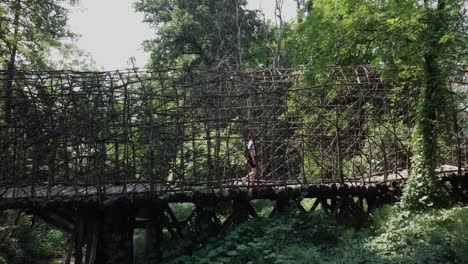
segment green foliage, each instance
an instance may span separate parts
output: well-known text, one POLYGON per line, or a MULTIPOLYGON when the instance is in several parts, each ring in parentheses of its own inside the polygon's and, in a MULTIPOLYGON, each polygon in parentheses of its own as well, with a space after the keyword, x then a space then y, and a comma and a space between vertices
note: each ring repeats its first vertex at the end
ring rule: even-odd
POLYGON ((66 253, 67 243, 70 236, 62 231, 51 227, 43 222, 38 222, 35 226, 32 231, 33 241, 32 243, 37 250, 40 251, 40 255, 47 257, 58 257, 62 256, 66 253))
POLYGON ((462 0, 443 1, 445 6, 441 10, 437 10, 438 1, 425 1, 407 0, 395 2, 391 1, 379 1, 369 0, 365 1, 353 0, 323 1, 313 1, 313 10, 309 10, 303 21, 296 25, 294 34, 289 37, 288 46, 295 65, 306 64, 312 68, 311 75, 314 78, 328 72, 331 66, 340 65, 372 64, 376 66, 383 65, 390 71, 384 73, 401 76, 422 73, 424 55, 428 52, 436 53, 443 57, 444 62, 450 63, 463 61, 463 50, 466 46, 466 27, 462 0), (443 27, 438 32, 434 32, 432 26, 437 23, 443 27), (439 43, 441 49, 437 50, 432 49, 434 43, 439 43))
POLYGON ((28 216, 21 216, 17 224, 14 223, 17 218, 17 211, 6 211, 0 218, 0 262, 4 261, 11 264, 20 263, 36 263, 40 260, 52 257, 62 256, 65 252, 68 235, 58 230, 51 228, 44 223, 38 220, 32 230, 31 225, 32 218, 28 216))
POLYGON ((16 69, 45 69, 48 65, 47 57, 50 47, 60 47, 63 40, 75 36, 68 31, 67 25, 68 17, 68 12, 61 0, 6 0, 0 8, 0 42, 0 65, 5 69, 12 66, 6 64, 13 63, 16 69))
POLYGON ((187 219, 190 215, 194 209, 194 205, 191 203, 173 203, 175 204, 170 204, 170 206, 174 213, 177 219, 181 220, 183 219, 187 219))
POLYGON ((0 263, 7 263, 7 260, 12 260, 16 258, 20 259, 24 256, 24 252, 19 244, 18 238, 16 238, 16 230, 15 226, 2 224, 0 227, 0 263))
POLYGON ((365 240, 365 246, 369 248, 369 253, 375 253, 389 262, 396 260, 401 263, 466 263, 468 260, 468 256, 465 249, 468 244, 468 237, 467 239, 468 230, 467 225, 468 207, 455 207, 451 209, 433 210, 418 214, 412 213, 405 211, 392 210, 390 213, 391 216, 384 221, 380 219, 380 227, 378 235, 365 240))
POLYGON ((309 216, 298 212, 290 215, 274 218, 253 220, 241 225, 225 236, 216 238, 191 256, 183 255, 175 259, 168 259, 166 263, 409 263, 466 263, 468 259, 466 248, 468 244, 468 207, 456 207, 449 209, 432 210, 421 213, 412 213, 408 211, 402 211, 397 207, 388 207, 378 210, 372 224, 367 227, 344 226, 337 223, 334 218, 320 210, 309 216))
POLYGON ((205 247, 196 252, 190 259, 187 255, 168 262, 169 263, 280 263, 292 263, 292 261, 298 261, 306 256, 311 256, 306 258, 309 262, 311 258, 317 258, 318 255, 314 248, 309 250, 305 247, 297 248, 291 245, 304 243, 313 245, 320 248, 323 243, 331 244, 332 245, 338 242, 336 234, 337 225, 331 216, 320 211, 314 215, 312 221, 306 214, 296 213, 293 215, 267 219, 255 219, 243 224, 225 236, 212 239, 210 243, 205 247))
POLYGON ((145 257, 145 235, 144 230, 140 229, 136 229, 134 232, 133 240, 134 246, 134 255, 135 263, 145 263, 146 258, 145 257))
POLYGON ((257 44, 259 40, 255 33, 259 30, 261 23, 257 16, 256 12, 245 9, 246 0, 235 1, 227 0, 220 1, 216 0, 185 0, 181 1, 165 0, 150 1, 146 0, 140 0, 135 3, 136 10, 143 13, 145 17, 145 22, 149 23, 156 29, 158 33, 156 38, 145 43, 146 49, 151 52, 151 65, 157 67, 183 65, 197 68, 217 65, 242 65, 254 56, 263 53, 257 44))
POLYGON ((448 193, 440 182, 436 177, 438 177, 433 173, 429 173, 429 170, 421 170, 418 172, 414 171, 404 187, 404 194, 402 197, 400 204, 402 208, 414 211, 421 211, 430 208, 436 208, 445 207, 449 205, 450 198, 448 193))
POLYGON ((260 200, 255 200, 251 201, 251 203, 255 209, 255 210, 259 216, 266 217, 268 217, 272 211, 275 205, 275 202, 270 200, 264 199, 260 200))
POLYGON ((303 21, 297 24, 295 32, 288 37, 288 46, 296 66, 305 64, 310 68, 306 81, 317 82, 336 65, 343 66, 361 64, 371 64, 380 69, 383 77, 392 80, 397 87, 409 87, 418 91, 418 99, 411 103, 416 106, 412 117, 414 124, 412 139, 412 151, 414 155, 412 161, 412 183, 407 185, 402 204, 404 208, 418 210, 446 205, 443 191, 437 183, 434 170, 440 163, 440 149, 444 144, 454 119, 454 104, 449 95, 448 82, 453 70, 458 64, 466 61, 466 50, 468 39, 466 17, 466 5, 461 0, 439 1, 419 1, 415 0, 393 1, 377 1, 340 0, 336 1, 313 1, 313 9, 304 1, 301 16, 303 21))
POLYGON ((63 42, 60 46, 51 48, 48 52, 47 56, 49 59, 47 63, 52 69, 57 70, 64 70, 87 71, 91 71, 96 69, 96 64, 90 53, 77 47, 75 40, 70 42, 63 42))

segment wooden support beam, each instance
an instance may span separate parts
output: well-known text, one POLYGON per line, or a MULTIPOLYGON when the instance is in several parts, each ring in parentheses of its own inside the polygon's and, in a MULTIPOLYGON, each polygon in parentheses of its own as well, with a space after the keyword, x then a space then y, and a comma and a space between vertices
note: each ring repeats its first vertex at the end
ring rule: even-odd
POLYGON ((270 217, 272 217, 277 214, 280 213, 285 213, 290 212, 292 208, 290 203, 291 199, 292 198, 290 193, 286 190, 283 190, 279 192, 276 198, 276 202, 275 206, 273 210, 270 214, 270 217))
POLYGON ((126 263, 130 264, 133 263, 133 240, 129 239, 133 233, 133 227, 132 214, 128 211, 126 207, 111 207, 105 209, 102 214, 102 224, 99 237, 99 248, 100 252, 99 261, 96 259, 97 263, 109 264, 116 263, 126 263))
POLYGON ((374 210, 376 206, 377 198, 377 194, 374 186, 369 186, 366 193, 365 198, 367 205, 367 214, 371 214, 374 210))
POLYGON ((173 237, 177 236, 176 235, 180 238, 182 238, 182 227, 181 229, 182 224, 181 221, 178 220, 168 203, 166 201, 163 206, 165 212, 169 215, 169 220, 166 216, 167 225, 166 223, 166 226, 173 237), (176 234, 174 234, 174 229, 175 231, 176 234))
POLYGON ((80 216, 77 224, 77 228, 75 228, 75 230, 76 234, 74 238, 75 264, 82 264, 83 258, 83 248, 84 244, 85 228, 86 223, 85 222, 85 216, 80 216))
POLYGON ((217 199, 215 195, 202 193, 194 193, 193 203, 195 204, 194 229, 198 235, 199 240, 204 240, 207 238, 218 234, 222 227, 221 223, 216 214, 217 199))
POLYGON ((145 258, 148 264, 157 263, 162 259, 162 253, 161 248, 163 236, 163 228, 164 208, 163 204, 160 200, 156 200, 153 204, 149 211, 148 220, 144 222, 146 223, 145 227, 145 258))
POLYGON ((44 212, 34 211, 33 214, 34 214, 43 220, 43 221, 52 226, 66 232, 70 234, 73 234, 74 228, 74 223, 71 223, 57 215, 53 213, 48 212, 44 212))
POLYGON ((90 241, 88 241, 88 245, 86 246, 90 246, 89 250, 87 248, 86 261, 84 261, 88 264, 98 264, 101 260, 100 256, 102 255, 98 253, 98 248, 100 241, 100 237, 99 235, 101 231, 101 222, 98 218, 92 220, 92 226, 90 236, 90 241))
POLYGON ((248 220, 249 216, 256 217, 257 215, 254 208, 250 203, 250 199, 246 191, 239 191, 237 192, 231 192, 230 196, 232 200, 232 212, 228 217, 223 224, 223 229, 229 229, 239 224, 248 220))

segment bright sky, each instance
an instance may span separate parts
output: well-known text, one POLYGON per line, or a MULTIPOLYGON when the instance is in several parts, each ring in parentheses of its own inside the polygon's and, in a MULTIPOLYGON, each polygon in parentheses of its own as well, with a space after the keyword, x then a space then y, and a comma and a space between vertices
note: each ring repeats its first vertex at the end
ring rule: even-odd
MULTIPOLYGON (((275 7, 275 0, 248 0, 248 4, 247 7, 248 9, 257 10, 262 10, 265 14, 266 18, 271 20, 274 22, 275 17, 274 13, 275 7)), ((296 16, 296 2, 293 0, 283 0, 283 18, 286 20, 290 20, 295 18, 296 16)))
MULTIPOLYGON (((76 44, 80 48, 90 53, 95 61, 96 65, 99 69, 110 70, 127 68, 131 66, 128 61, 130 57, 136 58, 136 67, 144 67, 149 58, 149 54, 143 51, 142 42, 147 39, 151 39, 155 33, 148 25, 142 22, 143 15, 134 11, 132 4, 136 0, 80 0, 78 7, 72 7, 69 22, 72 32, 80 34, 81 37, 76 44)), ((263 9, 267 19, 274 21, 274 12, 275 0, 248 0, 248 9, 263 9)), ((283 9, 283 16, 287 19, 294 19, 296 11, 296 3, 292 0, 284 0, 283 9)))

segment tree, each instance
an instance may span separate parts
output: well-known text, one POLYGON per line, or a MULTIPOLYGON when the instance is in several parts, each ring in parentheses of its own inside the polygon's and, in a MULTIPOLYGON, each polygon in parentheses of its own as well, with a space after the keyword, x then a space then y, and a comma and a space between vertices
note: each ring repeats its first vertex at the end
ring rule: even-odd
POLYGON ((67 29, 67 9, 61 5, 62 1, 54 0, 5 0, 0 7, 0 66, 8 72, 8 77, 3 84, 3 89, 6 99, 4 105, 4 121, 8 123, 10 120, 12 89, 12 79, 14 74, 17 69, 42 69, 47 68, 47 52, 51 46, 59 46, 61 40, 73 36, 67 29))
POLYGON ((413 136, 415 156, 413 174, 405 188, 405 193, 402 200, 402 205, 407 208, 417 210, 435 206, 441 206, 445 203, 444 194, 434 171, 439 163, 440 138, 442 133, 448 133, 447 129, 452 127, 447 121, 448 119, 452 123, 458 121, 453 119, 454 106, 450 96, 450 91, 448 85, 449 78, 457 64, 463 61, 462 55, 466 56, 467 33, 461 12, 463 8, 463 1, 447 1, 439 0, 425 3, 421 9, 425 13, 421 14, 423 27, 421 38, 424 50, 420 53, 422 61, 418 65, 421 70, 420 76, 422 87, 417 107, 417 121, 413 136))
POLYGON ((340 0, 338 1, 314 1, 312 10, 311 0, 301 4, 309 9, 299 13, 305 14, 304 20, 296 25, 296 33, 288 39, 288 46, 296 65, 305 64, 311 68, 308 74, 309 80, 317 80, 334 65, 372 64, 381 70, 383 77, 395 80, 396 85, 406 89, 419 89, 419 95, 414 118, 413 140, 412 175, 407 185, 402 201, 403 207, 415 210, 444 205, 444 192, 436 179, 435 168, 440 163, 439 154, 443 134, 447 134, 448 122, 452 122, 453 105, 450 99, 447 82, 454 69, 459 63, 466 61, 467 33, 464 1, 456 0, 426 0, 376 1, 340 0))
POLYGON ((135 5, 136 10, 144 13, 146 23, 150 23, 157 31, 157 37, 145 43, 146 49, 151 52, 151 65, 157 67, 165 66, 184 65, 194 67, 223 65, 240 66, 248 65, 254 53, 251 49, 253 44, 257 41, 257 33, 260 29, 261 23, 255 11, 250 11, 245 8, 247 2, 243 0, 184 0, 180 1, 168 0, 139 0, 135 5))
MULTIPOLYGON (((31 124, 38 120, 36 116, 27 111, 34 104, 27 104, 22 96, 25 88, 18 81, 19 71, 30 70, 47 70, 57 66, 66 66, 66 59, 52 64, 50 53, 54 49, 66 58, 74 56, 65 52, 78 51, 73 47, 64 43, 75 36, 69 32, 67 25, 67 16, 68 12, 64 1, 60 0, 5 0, 0 3, 0 67, 5 78, 0 82, 0 126, 3 126, 0 136, 2 143, 1 158, 5 163, 0 169, 0 173, 3 180, 27 174, 15 163, 15 150, 7 143, 12 141, 19 142, 17 135, 19 126, 24 122, 31 124), (11 171, 16 172, 9 176, 11 171)), ((29 151, 35 152, 36 158, 34 162, 33 169, 36 173, 40 159, 52 166, 56 161, 58 141, 51 137, 44 140, 32 140, 33 149, 22 148, 22 155, 26 157, 29 151), (44 152, 42 156, 36 155, 40 150, 44 152), (50 154, 51 158, 46 161, 45 157, 50 154)), ((37 100, 48 101, 43 111, 51 111, 54 107, 47 98, 47 94, 51 92, 53 84, 49 83, 41 85, 36 84, 32 87, 38 92, 37 100)), ((29 138, 33 132, 24 130, 21 138, 29 138)), ((55 176, 53 170, 49 170, 50 180, 55 176)), ((76 1, 71 0, 67 2, 72 4, 76 1)))
MULTIPOLYGON (((96 64, 90 53, 86 51, 78 48, 73 38, 71 41, 67 41, 62 43, 56 47, 51 47, 47 53, 47 58, 46 65, 51 68, 55 70, 63 70, 86 71, 90 71, 96 69, 96 64)), ((129 63, 133 57, 132 57, 129 59, 129 63)))
POLYGON ((68 12, 62 0, 4 0, 0 10, 0 62, 3 67, 14 64, 18 67, 33 69, 45 66, 45 55, 50 46, 59 46, 64 39, 72 37, 72 33, 68 31, 67 24, 68 19, 67 16, 68 12))

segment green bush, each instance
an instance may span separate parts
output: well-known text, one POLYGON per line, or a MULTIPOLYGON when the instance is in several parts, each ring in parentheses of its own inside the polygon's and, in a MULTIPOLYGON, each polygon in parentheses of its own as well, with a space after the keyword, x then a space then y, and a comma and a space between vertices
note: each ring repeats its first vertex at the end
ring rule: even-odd
POLYGON ((52 228, 46 224, 39 220, 38 222, 32 231, 33 243, 35 247, 39 250, 38 255, 46 257, 57 257, 62 256, 66 254, 67 242, 69 235, 60 230, 52 228))
POLYGON ((32 230, 31 227, 32 217, 22 215, 16 225, 15 220, 17 217, 17 211, 6 211, 0 218, 0 264, 5 263, 13 264, 20 263, 37 263, 42 259, 64 255, 66 247, 65 245, 68 235, 58 230, 51 228, 44 223, 38 220, 32 230))
POLYGON ((378 255, 381 259, 403 263, 468 263, 468 253, 466 250, 468 247, 468 207, 455 207, 450 209, 446 209, 434 210, 423 213, 416 214, 407 212, 398 212, 394 210, 391 215, 385 223, 381 225, 379 235, 365 239, 365 247, 368 248, 370 255, 378 255))
MULTIPOLYGON (((272 218, 261 218, 252 220, 241 225, 225 235, 213 238, 205 246, 194 252, 191 256, 182 251, 171 253, 171 257, 166 259, 166 263, 435 263, 468 263, 468 207, 456 207, 449 209, 440 209, 417 214, 401 211, 397 206, 378 209, 371 225, 363 226, 351 226, 338 223, 334 217, 321 210, 316 211, 312 214, 297 212, 272 218)), ((190 244, 186 238, 183 243, 190 244)))
POLYGON ((333 218, 320 210, 311 218, 305 214, 295 212, 289 215, 280 216, 273 218, 262 218, 252 220, 241 225, 226 235, 221 237, 213 238, 210 243, 196 252, 192 257, 184 256, 171 260, 167 263, 302 263, 298 261, 303 260, 319 259, 319 252, 323 244, 327 244, 332 245, 338 243, 337 226, 333 218))

